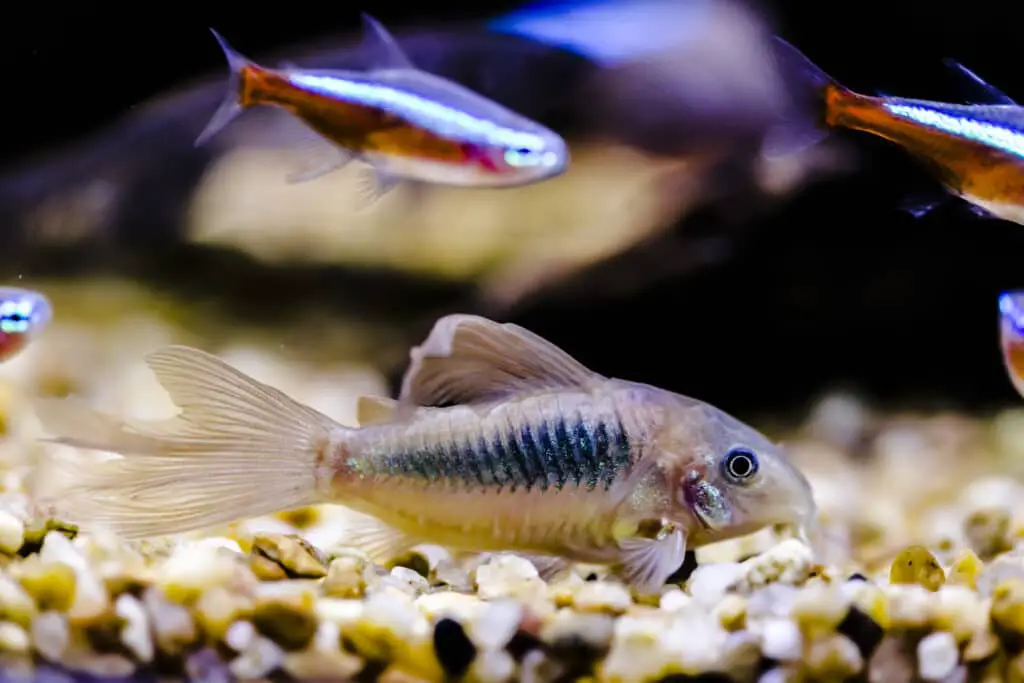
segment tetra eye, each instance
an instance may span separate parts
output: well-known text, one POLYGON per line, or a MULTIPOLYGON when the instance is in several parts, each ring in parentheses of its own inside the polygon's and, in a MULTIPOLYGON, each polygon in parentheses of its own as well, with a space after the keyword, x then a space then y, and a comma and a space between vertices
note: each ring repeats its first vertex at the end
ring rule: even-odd
POLYGON ((740 483, 748 480, 756 474, 759 466, 757 456, 749 449, 737 447, 732 449, 727 453, 723 463, 723 472, 726 478, 735 483, 740 483))
POLYGON ((505 152, 505 160, 509 165, 516 166, 528 165, 533 163, 534 151, 528 148, 520 148, 516 149, 510 149, 505 152))

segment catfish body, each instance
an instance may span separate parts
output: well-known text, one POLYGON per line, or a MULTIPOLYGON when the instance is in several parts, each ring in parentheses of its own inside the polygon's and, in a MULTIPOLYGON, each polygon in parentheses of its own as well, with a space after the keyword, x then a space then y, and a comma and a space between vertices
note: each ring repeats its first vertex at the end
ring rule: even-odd
POLYGON ((176 533, 311 504, 336 502, 358 513, 344 540, 380 561, 422 542, 470 552, 511 551, 526 554, 550 574, 572 560, 613 564, 639 592, 656 592, 682 563, 686 549, 779 523, 806 524, 815 509, 808 482, 762 434, 706 403, 650 386, 599 376, 555 346, 520 327, 465 314, 440 318, 425 342, 415 349, 398 400, 363 396, 359 409, 360 428, 344 426, 198 350, 173 346, 150 355, 148 363, 183 413, 160 423, 118 421, 76 401, 43 401, 37 411, 46 428, 65 444, 120 453, 119 459, 87 464, 72 458, 58 465, 67 484, 48 497, 63 517, 83 526, 106 526, 128 537, 176 533))

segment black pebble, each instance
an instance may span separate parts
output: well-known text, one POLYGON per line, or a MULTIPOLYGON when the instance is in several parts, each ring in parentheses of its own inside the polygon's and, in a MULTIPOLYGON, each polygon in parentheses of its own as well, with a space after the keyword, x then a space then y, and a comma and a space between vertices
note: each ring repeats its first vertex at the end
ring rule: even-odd
POLYGON ((853 573, 848 577, 847 581, 849 582, 858 581, 869 582, 869 579, 861 573, 853 573))
POLYGON ((460 623, 450 618, 442 618, 436 623, 433 636, 433 645, 435 654, 439 662, 447 674, 453 678, 458 678, 465 674, 477 655, 477 648, 468 637, 460 623))
POLYGON ((535 636, 522 630, 518 630, 513 636, 505 648, 509 653, 517 662, 521 662, 527 653, 543 647, 542 641, 535 636))
POLYGON ((837 627, 837 631, 851 639, 858 648, 864 660, 868 660, 881 641, 884 635, 884 629, 869 616, 855 607, 851 607, 845 618, 837 627))
POLYGON ((696 569, 698 565, 694 551, 688 550, 685 555, 682 565, 668 578, 667 583, 681 583, 686 581, 696 569))

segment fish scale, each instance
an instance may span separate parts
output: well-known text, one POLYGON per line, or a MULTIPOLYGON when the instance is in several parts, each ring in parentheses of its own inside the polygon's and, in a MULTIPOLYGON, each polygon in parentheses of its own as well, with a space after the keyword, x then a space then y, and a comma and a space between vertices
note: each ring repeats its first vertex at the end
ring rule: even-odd
POLYGON ((559 491, 568 486, 592 491, 600 487, 607 491, 631 463, 630 440, 621 418, 614 406, 602 411, 576 409, 567 415, 557 412, 554 402, 534 400, 515 406, 498 406, 487 419, 463 420, 448 414, 430 414, 417 420, 416 425, 399 428, 389 425, 367 430, 353 459, 360 462, 359 471, 379 477, 404 479, 426 483, 444 483, 459 487, 493 489, 497 492, 522 490, 559 491))

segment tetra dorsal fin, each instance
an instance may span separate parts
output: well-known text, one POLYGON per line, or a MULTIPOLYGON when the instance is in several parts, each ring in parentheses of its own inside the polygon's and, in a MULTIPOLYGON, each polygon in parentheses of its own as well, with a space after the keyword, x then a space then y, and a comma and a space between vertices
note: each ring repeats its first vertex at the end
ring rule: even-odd
POLYGON ((373 69, 411 69, 415 68, 411 61, 392 36, 380 23, 368 14, 362 13, 362 19, 364 35, 361 49, 365 51, 366 59, 373 69))
POLYGON ((363 395, 358 398, 357 405, 357 420, 360 426, 388 422, 394 419, 398 405, 398 401, 389 398, 363 395))
POLYGON ((454 313, 439 319, 422 345, 412 349, 410 366, 403 379, 399 400, 402 405, 433 406, 475 403, 498 399, 520 392, 547 388, 586 389, 603 378, 582 365, 565 352, 532 332, 513 324, 503 324, 478 316, 454 313))
POLYGON ((985 81, 970 70, 958 62, 950 58, 942 59, 945 66, 960 75, 974 86, 974 90, 983 95, 984 100, 975 103, 988 104, 1016 105, 1015 101, 1000 90, 985 81))

